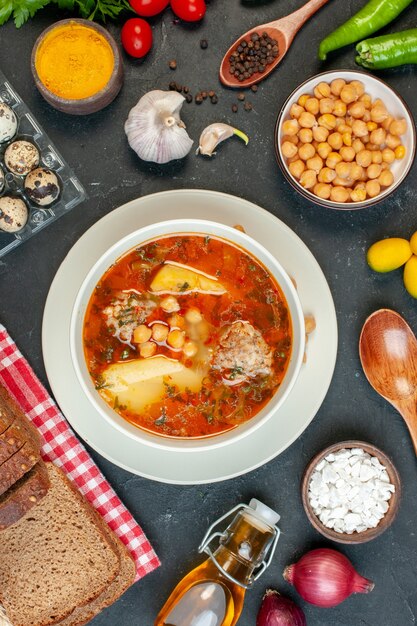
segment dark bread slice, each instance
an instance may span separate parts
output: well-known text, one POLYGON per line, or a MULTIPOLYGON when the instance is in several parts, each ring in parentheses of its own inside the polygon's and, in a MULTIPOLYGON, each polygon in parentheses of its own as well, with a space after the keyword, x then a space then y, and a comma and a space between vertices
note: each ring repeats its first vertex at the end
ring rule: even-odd
POLYGON ((18 481, 4 494, 0 498, 0 530, 10 527, 20 519, 42 499, 46 494, 50 484, 48 472, 46 466, 43 461, 39 461, 33 468, 18 481))
POLYGON ((0 601, 14 626, 46 626, 57 623, 74 611, 75 607, 89 603, 102 593, 113 581, 119 573, 119 560, 117 552, 103 530, 98 526, 90 505, 66 477, 62 470, 50 463, 46 463, 50 480, 50 489, 40 503, 14 525, 1 533, 0 548, 0 601))
MULTIPOLYGON (((1 474, 1 465, 5 462, 26 444, 25 449, 26 456, 34 455, 38 460, 40 456, 41 439, 39 433, 4 387, 0 387, 0 407, 1 419, 4 421, 0 425, 0 476, 1 474)), ((19 475, 16 480, 20 479, 19 475)))
POLYGON ((0 496, 2 496, 13 484, 21 479, 40 459, 39 451, 33 449, 30 442, 25 442, 21 447, 0 466, 0 496))
POLYGON ((81 626, 87 623, 105 608, 114 603, 134 582, 136 571, 134 560, 124 544, 120 540, 111 530, 98 514, 99 524, 103 529, 119 554, 120 570, 119 574, 103 593, 90 603, 82 607, 78 607, 67 617, 59 623, 59 626, 81 626))

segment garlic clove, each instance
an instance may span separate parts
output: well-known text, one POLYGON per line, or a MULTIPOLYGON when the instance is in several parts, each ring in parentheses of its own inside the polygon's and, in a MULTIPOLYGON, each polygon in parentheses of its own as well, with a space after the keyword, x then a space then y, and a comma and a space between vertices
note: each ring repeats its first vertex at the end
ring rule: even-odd
POLYGON ((124 127, 129 144, 141 159, 162 164, 185 157, 191 149, 193 142, 186 131, 184 122, 180 119, 180 112, 185 99, 180 93, 171 91, 153 90, 144 95, 131 110, 124 127))
POLYGON ((205 128, 200 136, 199 145, 196 153, 208 156, 212 156, 216 153, 214 151, 218 144, 234 135, 236 135, 244 141, 247 146, 249 139, 245 133, 229 125, 222 123, 214 123, 205 128))

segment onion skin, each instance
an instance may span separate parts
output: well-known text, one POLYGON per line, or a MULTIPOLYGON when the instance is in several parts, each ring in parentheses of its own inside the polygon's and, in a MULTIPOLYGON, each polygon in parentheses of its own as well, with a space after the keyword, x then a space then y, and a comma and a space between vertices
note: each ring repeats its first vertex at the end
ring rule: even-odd
POLYGON ((307 622, 303 612, 292 600, 281 595, 277 591, 268 589, 265 594, 257 617, 256 626, 306 626, 307 622))
POLYGON ((369 593, 374 587, 374 583, 358 574, 349 560, 342 554, 336 550, 323 548, 314 550, 307 553, 296 563, 286 567, 283 574, 286 581, 293 585, 304 600, 314 605, 324 608, 336 606, 345 600, 353 593, 369 593))

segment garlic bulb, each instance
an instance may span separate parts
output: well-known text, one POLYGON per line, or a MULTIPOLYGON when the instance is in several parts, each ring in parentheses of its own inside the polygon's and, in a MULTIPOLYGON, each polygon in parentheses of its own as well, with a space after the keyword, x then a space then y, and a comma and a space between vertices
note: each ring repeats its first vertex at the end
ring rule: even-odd
POLYGON ((222 123, 214 123, 205 128, 200 136, 199 145, 197 152, 210 157, 216 154, 214 151, 218 144, 234 135, 235 134, 243 140, 247 146, 249 139, 245 133, 229 125, 222 123))
POLYGON ((175 159, 180 159, 186 156, 189 152, 193 143, 185 129, 185 125, 180 118, 179 113, 185 99, 182 95, 174 91, 153 90, 144 95, 130 112, 125 125, 125 130, 129 144, 142 160, 163 164, 175 159))

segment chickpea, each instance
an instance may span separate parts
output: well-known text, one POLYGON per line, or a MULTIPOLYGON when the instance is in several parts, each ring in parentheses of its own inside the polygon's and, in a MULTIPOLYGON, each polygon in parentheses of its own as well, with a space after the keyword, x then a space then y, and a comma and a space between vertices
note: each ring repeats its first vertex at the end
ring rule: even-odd
POLYGON ((308 94, 304 94, 300 96, 297 103, 302 107, 304 108, 305 106, 305 104, 308 98, 310 98, 310 95, 308 94))
POLYGON ((343 88, 346 84, 346 81, 343 79, 334 79, 330 84, 331 93, 336 96, 339 96, 343 88))
POLYGON ((367 128, 369 132, 371 132, 378 128, 378 124, 376 122, 368 121, 367 124, 367 128))
POLYGON ((365 185, 367 195, 371 198, 375 197, 376 196, 380 193, 380 183, 376 180, 370 180, 366 182, 366 187, 365 185))
POLYGON ((356 163, 361 166, 366 168, 367 167, 372 163, 372 155, 371 151, 367 150, 362 150, 356 154, 356 163))
POLYGON ((387 147, 392 149, 395 150, 401 143, 401 142, 400 138, 389 133, 388 133, 386 137, 386 141, 385 142, 387 147))
POLYGON ((323 114, 325 115, 321 115, 318 119, 318 124, 328 129, 329 130, 333 130, 336 126, 336 117, 332 114, 323 114))
POLYGON ((400 145, 396 147, 394 152, 396 160, 397 159, 401 159, 405 157, 406 151, 405 146, 401 145, 400 145))
POLYGON ((357 80, 353 80, 350 84, 355 89, 358 96, 359 97, 363 96, 365 91, 365 89, 364 85, 361 81, 357 80))
POLYGON ((319 109, 321 114, 330 113, 332 113, 335 105, 335 101, 331 98, 322 98, 319 102, 319 109))
POLYGON ((287 158, 286 163, 287 161, 287 165, 288 165, 297 160, 298 160, 298 152, 297 150, 297 154, 292 157, 287 158))
POLYGON ((326 141, 329 134, 329 130, 325 128, 320 126, 317 126, 312 129, 313 139, 319 142, 324 142, 326 141))
POLYGON ((346 146, 352 146, 352 137, 351 132, 345 131, 347 132, 343 132, 342 136, 343 144, 346 146))
POLYGON ((350 178, 351 168, 351 164, 343 161, 340 162, 335 165, 335 172, 336 170, 337 177, 344 179, 350 178))
POLYGON ((338 176, 334 179, 333 184, 333 186, 340 186, 346 188, 351 188, 353 184, 354 181, 350 178, 342 178, 338 176))
POLYGON ((326 142, 322 142, 318 144, 317 151, 320 156, 324 159, 326 159, 332 151, 332 149, 330 145, 326 142))
POLYGON ((313 191, 314 194, 323 199, 329 199, 330 197, 331 189, 331 185, 319 182, 314 186, 313 191))
POLYGON ((382 123, 388 116, 388 114, 384 104, 380 101, 376 101, 374 105, 371 110, 371 120, 378 123, 382 123))
MULTIPOLYGON (((297 119, 290 119, 292 120, 287 120, 283 122, 282 129, 283 134, 288 135, 296 135, 298 132, 300 125, 297 119)), ((299 116, 302 117, 303 113, 299 116)))
POLYGON ((313 140, 312 143, 312 145, 316 151, 317 151, 317 150, 319 143, 318 141, 313 140))
POLYGON ((372 106, 372 99, 370 95, 366 93, 365 93, 359 97, 359 101, 363 103, 365 107, 365 109, 370 110, 372 106))
POLYGON ((363 113, 362 119, 364 122, 369 123, 371 119, 371 115, 369 110, 365 110, 364 115, 363 113))
POLYGON ((393 120, 389 127, 389 132, 391 135, 398 136, 402 135, 406 132, 407 128, 407 124, 405 119, 401 119, 399 120, 393 120))
POLYGON ((365 200, 366 198, 366 189, 361 187, 360 188, 356 188, 350 193, 350 197, 353 203, 354 202, 361 202, 365 200))
POLYGON ((352 143, 352 146, 356 153, 358 153, 366 148, 363 142, 358 138, 356 139, 354 139, 352 143))
POLYGON ((383 162, 385 162, 389 164, 393 162, 395 159, 395 154, 393 150, 389 148, 384 148, 382 151, 382 156, 383 162))
POLYGON ((335 170, 327 167, 325 167, 319 172, 318 177, 318 179, 320 183, 330 183, 336 178, 336 174, 335 170))
POLYGON ((370 141, 366 143, 365 148, 370 151, 373 152, 371 151, 379 150, 379 146, 376 146, 378 145, 371 143, 370 141))
POLYGON ((352 84, 346 84, 343 88, 340 94, 340 98, 344 103, 349 104, 357 100, 358 99, 358 95, 355 88, 352 84))
POLYGON ((370 137, 371 142, 379 146, 383 145, 385 142, 387 132, 382 128, 377 128, 371 132, 370 137))
POLYGON ((355 102, 349 106, 349 114, 354 118, 358 118, 356 119, 362 118, 365 112, 365 106, 363 102, 355 101, 357 102, 355 102))
POLYGON ((389 169, 389 164, 387 162, 383 161, 382 160, 381 167, 382 170, 389 169))
POLYGON ((317 115, 319 111, 319 102, 317 98, 313 97, 309 97, 306 101, 305 106, 306 111, 307 111, 313 114, 313 115, 317 115))
POLYGON ((351 165, 350 178, 354 181, 361 180, 364 174, 364 170, 361 166, 356 163, 352 163, 351 165))
POLYGON ((373 163, 367 168, 366 172, 369 179, 374 179, 378 178, 381 172, 381 167, 379 164, 373 163))
POLYGON ((346 146, 342 146, 339 151, 339 153, 344 161, 348 162, 352 162, 355 158, 356 154, 354 149, 351 147, 346 146))
POLYGON ((346 114, 347 109, 346 104, 341 99, 337 100, 336 99, 333 110, 333 114, 338 117, 344 117, 346 114))
POLYGON ((381 186, 386 187, 390 186, 394 182, 394 178, 393 174, 390 170, 386 169, 387 170, 383 170, 378 178, 378 181, 381 186))
POLYGON ((306 161, 311 158, 315 155, 315 151, 314 147, 310 144, 306 143, 307 144, 302 144, 298 151, 298 155, 300 159, 306 161))
POLYGON ((335 186, 337 187, 333 187, 331 191, 330 198, 332 201, 340 203, 344 203, 348 201, 349 197, 349 193, 345 188, 340 186, 335 186))
POLYGON ((150 341, 147 341, 147 342, 140 345, 139 352, 141 357, 144 358, 149 358, 155 354, 157 349, 157 348, 156 344, 150 341))
POLYGON ((143 324, 141 324, 134 329, 133 334, 133 342, 139 344, 145 343, 146 342, 150 339, 152 334, 152 330, 147 326, 143 324))
POLYGON ((185 334, 182 330, 174 329, 169 332, 167 340, 168 345, 175 349, 179 349, 182 348, 185 342, 185 334))
POLYGON ((338 132, 334 132, 329 135, 328 140, 327 140, 329 144, 333 149, 334 150, 338 150, 342 147, 343 143, 342 135, 338 132))
POLYGON ((199 309, 195 307, 191 307, 186 311, 185 315, 185 318, 187 322, 193 324, 198 323, 202 321, 203 317, 199 309))
POLYGON ((345 122, 344 118, 340 117, 336 117, 336 127, 335 127, 338 131, 341 127, 345 126, 345 122))
POLYGON ((293 136, 287 135, 283 135, 282 137, 281 144, 287 141, 296 145, 298 144, 299 140, 297 135, 291 135, 293 136))
POLYGON ((168 335, 169 330, 167 326, 164 324, 158 323, 156 323, 152 325, 152 338, 157 342, 164 342, 166 339, 168 335))
POLYGON ((281 147, 282 153, 285 158, 291 158, 298 154, 298 149, 296 145, 293 143, 287 141, 282 143, 281 147))
POLYGON ((306 165, 307 163, 307 168, 316 172, 317 173, 321 172, 320 171, 323 167, 323 161, 321 157, 317 154, 315 156, 307 160, 306 165))
POLYGON ((190 358, 196 355, 198 348, 195 342, 191 341, 186 341, 183 346, 183 353, 186 357, 190 358))
POLYGON ((348 124, 347 125, 343 119, 343 123, 338 126, 338 132, 343 133, 347 133, 352 134, 352 128, 348 124))
POLYGON ((302 160, 298 159, 297 160, 291 163, 288 167, 289 171, 291 175, 298 179, 300 178, 305 169, 305 164, 302 160))
POLYGON ((382 162, 382 153, 380 150, 376 150, 372 152, 372 163, 375 164, 381 164, 382 162))
POLYGON ((299 131, 298 136, 299 138, 302 143, 311 143, 313 139, 313 134, 311 129, 309 128, 303 128, 299 131))
POLYGON ((168 313, 174 312, 179 310, 180 306, 177 300, 174 296, 166 296, 161 300, 160 305, 163 310, 168 313))
POLYGON ((301 114, 299 119, 298 121, 301 127, 304 128, 311 128, 317 125, 317 122, 315 116, 311 113, 307 111, 306 111, 301 114))
POLYGON ((294 119, 298 119, 300 116, 303 111, 304 113, 304 108, 298 104, 297 103, 293 103, 290 109, 290 117, 294 119))
POLYGON ((387 115, 389 116, 382 122, 381 126, 388 132, 389 132, 389 128, 391 124, 394 119, 391 115, 387 115))
POLYGON ((368 143, 369 141, 369 133, 368 133, 362 137, 361 138, 364 144, 368 143))
POLYGON ((352 130, 353 134, 357 137, 364 137, 368 135, 368 130, 365 122, 361 120, 355 120, 352 124, 352 130))
POLYGON ((314 94, 318 99, 330 97, 331 93, 330 85, 328 83, 324 82, 320 82, 314 89, 314 94))
POLYGON ((309 189, 315 186, 315 185, 317 181, 317 176, 315 171, 311 170, 305 170, 301 176, 300 179, 300 183, 304 188, 309 189))
POLYGON ((342 160, 342 158, 339 153, 335 152, 331 152, 327 158, 326 161, 326 166, 332 169, 335 169, 336 165, 342 160))
POLYGON ((168 322, 171 328, 176 328, 183 329, 185 325, 185 321, 183 317, 182 316, 178 314, 173 314, 175 315, 171 315, 168 319, 168 322))

